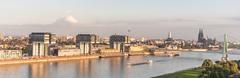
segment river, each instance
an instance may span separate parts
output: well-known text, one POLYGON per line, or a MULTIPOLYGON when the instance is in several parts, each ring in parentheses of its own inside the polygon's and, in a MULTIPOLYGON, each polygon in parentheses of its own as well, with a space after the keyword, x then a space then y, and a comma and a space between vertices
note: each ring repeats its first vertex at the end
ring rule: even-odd
MULTIPOLYGON (((190 68, 197 67, 201 65, 203 60, 207 58, 214 60, 218 60, 223 56, 219 53, 215 52, 182 52, 180 56, 178 57, 171 57, 149 56, 142 56, 120 57, 108 58, 94 59, 84 60, 64 61, 58 62, 40 63, 26 64, 10 65, 6 65, 0 66, 0 78, 149 78, 160 75, 174 72, 190 68), (133 66, 127 64, 129 63, 135 63, 144 62, 148 60, 152 60, 155 61, 151 64, 147 64, 137 65, 133 66)), ((229 59, 240 59, 240 51, 234 51, 229 54, 229 59)))

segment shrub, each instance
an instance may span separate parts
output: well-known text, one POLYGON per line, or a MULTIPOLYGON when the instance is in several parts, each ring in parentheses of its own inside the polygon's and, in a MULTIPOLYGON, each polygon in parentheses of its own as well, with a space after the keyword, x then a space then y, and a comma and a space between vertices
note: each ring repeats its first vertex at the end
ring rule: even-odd
POLYGON ((227 64, 229 64, 230 73, 233 74, 234 74, 238 73, 239 69, 238 71, 238 65, 235 61, 231 61, 227 64))
POLYGON ((200 74, 199 78, 229 78, 227 77, 231 74, 234 74, 238 72, 238 67, 237 63, 233 61, 229 62, 218 61, 214 62, 217 64, 213 64, 213 63, 210 59, 206 59, 206 61, 205 59, 202 65, 203 70, 201 76, 200 74))
POLYGON ((212 66, 213 64, 212 60, 208 59, 205 59, 202 65, 203 68, 206 68, 207 66, 207 68, 212 66))

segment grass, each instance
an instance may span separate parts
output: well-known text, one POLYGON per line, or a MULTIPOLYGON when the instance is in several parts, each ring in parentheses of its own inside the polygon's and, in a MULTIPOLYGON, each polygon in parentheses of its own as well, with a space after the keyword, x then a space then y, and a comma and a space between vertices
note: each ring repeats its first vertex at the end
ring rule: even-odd
POLYGON ((202 70, 199 68, 195 68, 193 69, 185 70, 173 73, 163 75, 155 77, 152 78, 198 78, 201 73, 202 70))

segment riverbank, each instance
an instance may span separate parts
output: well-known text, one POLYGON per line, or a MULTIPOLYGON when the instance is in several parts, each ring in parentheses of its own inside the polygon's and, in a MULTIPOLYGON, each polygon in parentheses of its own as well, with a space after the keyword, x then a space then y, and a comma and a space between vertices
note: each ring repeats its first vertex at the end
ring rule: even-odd
POLYGON ((22 64, 31 63, 44 62, 48 62, 61 61, 74 60, 89 59, 99 58, 99 56, 95 55, 88 55, 84 56, 64 56, 52 57, 54 56, 50 57, 42 57, 36 58, 22 59, 14 59, 4 60, 0 60, 0 65, 4 65, 17 64, 22 64))
POLYGON ((193 68, 191 69, 180 71, 173 73, 163 75, 155 77, 152 78, 198 78, 202 71, 202 69, 198 68, 193 68))
MULTIPOLYGON (((4 65, 0 65, 0 77, 5 78, 36 78, 36 76, 41 76, 42 78, 47 77, 57 78, 61 77, 66 78, 73 78, 77 77, 82 78, 132 78, 151 78, 153 77, 184 70, 200 66, 204 60, 205 59, 215 59, 217 60, 222 57, 222 53, 206 52, 180 52, 180 57, 164 57, 151 55, 131 56, 117 57, 93 59, 79 60, 60 61, 58 62, 48 62, 34 63, 26 64, 4 65), (152 60, 155 61, 151 64, 147 64, 132 66, 126 65, 129 63, 136 63, 145 62, 148 60, 152 60), (29 72, 27 73, 21 73, 23 72, 29 72), (32 77, 34 73, 35 77, 32 77), (100 72, 103 71, 104 69, 104 72, 100 72), (76 73, 71 73, 74 72, 76 73), (41 74, 44 73, 46 74, 41 74), (145 74, 140 74, 143 73, 145 74)), ((239 56, 240 52, 239 50, 236 54, 229 54, 229 59, 234 60, 239 60, 240 58, 239 56)))
MULTIPOLYGON (((48 62, 61 61, 76 60, 91 59, 107 58, 117 57, 130 56, 135 56, 150 55, 150 53, 148 52, 133 52, 129 53, 105 53, 90 55, 73 56, 56 56, 40 57, 36 57, 38 58, 34 57, 34 58, 30 57, 26 59, 10 59, 0 60, 0 65, 4 65, 17 64, 35 63, 40 62, 48 62)), ((170 52, 168 53, 172 53, 174 52, 170 52)), ((178 51, 177 53, 179 53, 178 51)))

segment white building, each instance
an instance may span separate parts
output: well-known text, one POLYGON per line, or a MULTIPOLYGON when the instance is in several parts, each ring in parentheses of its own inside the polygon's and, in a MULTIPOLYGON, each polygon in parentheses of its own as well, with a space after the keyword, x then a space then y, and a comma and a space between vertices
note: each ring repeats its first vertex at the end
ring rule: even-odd
POLYGON ((7 59, 20 58, 22 57, 22 50, 0 50, 0 59, 7 59))
POLYGON ((57 56, 74 56, 81 55, 80 50, 81 49, 59 49, 57 53, 57 56))

